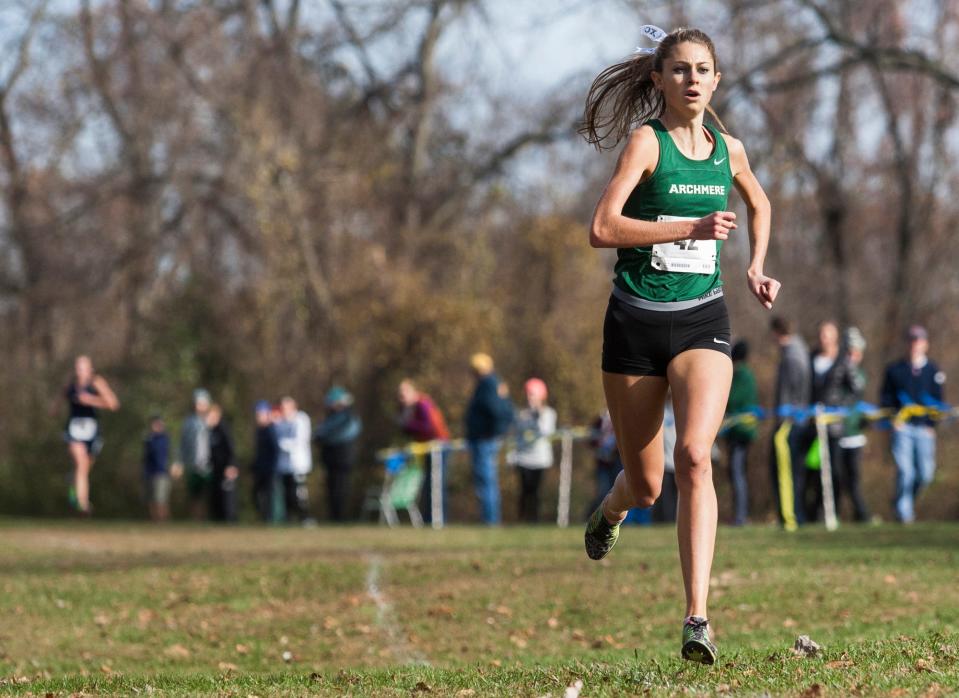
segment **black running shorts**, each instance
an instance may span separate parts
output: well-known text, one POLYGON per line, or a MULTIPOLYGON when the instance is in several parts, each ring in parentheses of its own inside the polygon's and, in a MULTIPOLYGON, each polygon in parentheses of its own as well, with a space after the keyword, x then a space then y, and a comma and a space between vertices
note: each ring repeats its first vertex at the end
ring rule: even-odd
POLYGON ((728 313, 723 297, 686 309, 673 311, 651 310, 634 307, 611 295, 605 318, 602 363, 602 371, 616 374, 665 376, 668 364, 676 355, 691 349, 712 349, 731 357, 731 333, 728 313))

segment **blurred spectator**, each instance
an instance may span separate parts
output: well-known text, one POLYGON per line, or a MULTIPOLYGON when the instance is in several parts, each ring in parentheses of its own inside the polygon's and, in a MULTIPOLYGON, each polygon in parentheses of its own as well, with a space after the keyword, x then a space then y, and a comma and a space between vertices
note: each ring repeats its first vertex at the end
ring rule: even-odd
POLYGON ((770 326, 772 334, 781 352, 776 384, 775 403, 774 443, 771 455, 771 478, 781 519, 788 523, 790 514, 797 525, 805 522, 804 496, 806 484, 805 454, 810 440, 808 424, 794 423, 789 431, 785 449, 776 449, 775 440, 786 419, 784 413, 790 410, 803 410, 809 406, 811 384, 808 348, 800 337, 794 333, 790 321, 780 316, 772 318, 770 326))
POLYGON ((350 497, 350 481, 355 455, 355 446, 362 429, 361 420, 353 413, 353 396, 342 387, 334 386, 327 393, 325 400, 327 415, 314 434, 314 439, 319 445, 322 460, 327 472, 326 478, 328 511, 329 519, 336 522, 345 521, 350 497))
MULTIPOLYGON (((894 505, 897 519, 904 524, 915 520, 914 499, 933 479, 936 465, 935 460, 936 435, 934 429, 935 422, 927 414, 893 418, 891 449, 897 469, 896 491, 894 505)), ((913 325, 907 330, 908 357, 888 365, 881 391, 881 405, 898 411, 911 405, 930 406, 942 403, 945 375, 928 357, 928 334, 923 326, 913 325)))
POLYGON ((169 439, 163 419, 157 415, 150 417, 150 429, 144 441, 143 461, 145 492, 148 505, 149 516, 153 522, 163 522, 169 518, 170 479, 168 471, 169 439))
POLYGON ((296 401, 291 397, 284 397, 281 401, 281 415, 274 425, 279 447, 277 471, 281 479, 285 505, 286 519, 290 520, 292 514, 304 525, 313 525, 316 521, 309 515, 309 497, 307 485, 307 476, 312 469, 311 436, 311 424, 309 416, 303 411, 299 410, 296 401))
POLYGON ((172 472, 175 479, 185 474, 190 503, 191 515, 194 520, 201 520, 209 516, 209 503, 212 497, 211 491, 212 475, 210 456, 210 435, 206 419, 211 403, 209 392, 201 388, 193 392, 193 413, 186 417, 182 425, 180 439, 180 460, 173 465, 172 472))
POLYGON ((604 409, 602 413, 595 419, 592 425, 589 443, 593 450, 596 468, 595 472, 596 488, 596 494, 593 501, 586 510, 585 519, 598 508, 605 496, 612 487, 618 474, 623 468, 619 453, 614 430, 608 409, 604 409))
POLYGON ((668 395, 665 404, 663 422, 664 470, 661 494, 652 507, 652 521, 659 523, 672 523, 676 521, 678 498, 678 490, 675 477, 675 465, 674 454, 677 436, 671 395, 668 395))
POLYGON ((210 457, 212 479, 210 509, 210 516, 213 521, 235 522, 237 518, 237 502, 236 489, 238 474, 238 469, 235 463, 235 451, 231 435, 223 418, 222 410, 219 405, 214 404, 209 407, 206 420, 209 429, 210 457))
POLYGON ((515 448, 507 455, 507 463, 516 466, 520 479, 519 520, 526 523, 537 523, 539 518, 539 491, 544 471, 553 465, 553 448, 550 438, 556 431, 557 415, 554 409, 546 404, 548 392, 545 382, 538 378, 531 378, 524 384, 528 406, 518 411, 513 427, 516 438, 515 448))
POLYGON ((747 417, 747 421, 740 421, 732 425, 723 435, 727 451, 727 460, 733 493, 734 525, 741 526, 748 522, 749 514, 749 500, 747 470, 749 449, 757 434, 756 424, 752 421, 748 421, 748 417, 758 406, 758 394, 755 376, 748 364, 749 348, 747 341, 741 340, 736 342, 732 348, 733 376, 726 411, 726 417, 734 419, 747 417))
POLYGON ((834 455, 830 452, 833 466, 836 507, 838 513, 841 507, 841 499, 843 495, 848 496, 853 509, 854 520, 861 522, 869 521, 869 513, 860 489, 860 477, 863 448, 867 440, 862 428, 863 416, 854 408, 864 397, 866 382, 866 375, 861 366, 867 342, 857 327, 848 327, 844 336, 846 369, 848 376, 841 389, 840 405, 851 409, 841 426, 841 435, 837 442, 838 447, 834 455))
MULTIPOLYGON (((819 345, 811 360, 812 378, 811 403, 833 408, 852 407, 862 399, 865 387, 865 375, 853 358, 853 353, 840 347, 838 327, 833 321, 826 321, 819 325, 819 345)), ((846 455, 859 456, 859 451, 848 455, 840 445, 849 427, 859 433, 864 443, 864 437, 854 419, 829 423, 826 428, 836 511, 840 511, 840 499, 843 493, 849 494, 853 502, 856 520, 865 521, 867 517, 865 506, 858 488, 858 464, 847 460, 846 455)), ((820 485, 818 490, 808 488, 806 518, 811 521, 817 519, 822 500, 821 478, 809 478, 820 485)), ((857 355, 861 361, 863 341, 857 355)), ((857 329, 855 337, 862 338, 857 329)))
POLYGON ((96 409, 118 410, 119 402, 106 380, 94 372, 92 361, 88 356, 82 355, 75 358, 74 370, 75 376, 64 392, 69 406, 69 414, 65 430, 65 438, 74 468, 73 484, 71 488, 71 502, 81 516, 89 516, 91 512, 89 486, 89 473, 102 446, 96 409))
POLYGON ((255 451, 252 465, 253 487, 253 498, 257 513, 264 522, 273 522, 277 520, 277 514, 274 510, 274 485, 279 449, 273 423, 271 404, 264 400, 256 402, 254 409, 256 429, 255 434, 255 451))
MULTIPOLYGON (((811 355, 810 363, 811 373, 810 404, 837 407, 841 399, 842 386, 847 380, 847 367, 840 354, 838 325, 832 321, 824 321, 819 324, 817 335, 817 345, 811 355)), ((806 460, 808 470, 803 502, 806 522, 818 521, 823 505, 823 497, 821 469, 822 465, 819 450, 818 431, 812 432, 816 425, 812 425, 810 432, 810 449, 816 448, 806 460)), ((827 447, 832 465, 843 425, 836 423, 827 426, 827 447)))
MULTIPOLYGON (((398 385, 397 396, 400 407, 399 423, 402 431, 416 442, 447 441, 450 436, 446 421, 442 413, 431 398, 426 393, 419 391, 411 380, 405 379, 398 385)), ((420 508, 425 522, 432 522, 432 504, 433 472, 432 465, 433 451, 425 453, 424 460, 425 476, 420 496, 420 508)), ((442 506, 443 520, 447 521, 446 475, 448 455, 448 450, 443 447, 440 451, 440 490, 442 494, 442 506)))
POLYGON ((478 353, 471 356, 470 365, 476 380, 476 386, 465 415, 467 445, 471 455, 475 490, 480 504, 482 521, 489 525, 499 524, 501 520, 498 478, 498 456, 502 437, 513 421, 513 407, 501 393, 500 381, 494 372, 493 360, 488 354, 478 353))

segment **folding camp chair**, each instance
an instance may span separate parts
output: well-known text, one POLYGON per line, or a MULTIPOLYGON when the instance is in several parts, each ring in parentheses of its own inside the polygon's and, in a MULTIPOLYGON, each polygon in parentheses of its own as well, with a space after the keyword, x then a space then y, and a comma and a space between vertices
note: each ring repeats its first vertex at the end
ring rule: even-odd
POLYGON ((405 454, 398 454, 387 459, 384 481, 381 489, 368 495, 363 507, 363 512, 378 510, 380 523, 386 522, 390 527, 398 526, 399 522, 398 512, 405 509, 412 525, 417 528, 423 527, 423 519, 417 504, 424 477, 423 469, 417 465, 408 464, 405 454))

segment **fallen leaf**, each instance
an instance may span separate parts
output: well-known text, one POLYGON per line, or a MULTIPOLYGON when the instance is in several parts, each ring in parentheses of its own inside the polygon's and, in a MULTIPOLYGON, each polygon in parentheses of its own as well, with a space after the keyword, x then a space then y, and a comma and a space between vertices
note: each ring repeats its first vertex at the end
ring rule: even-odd
POLYGON ((141 629, 145 628, 155 617, 155 613, 149 609, 140 609, 137 614, 137 622, 141 629))
POLYGON ((244 644, 236 644, 235 649, 237 653, 241 655, 245 655, 249 653, 249 647, 244 644))
POLYGON ((517 635, 510 635, 510 641, 520 649, 526 648, 528 644, 527 640, 521 636, 517 635))
POLYGON ((191 654, 190 650, 181 644, 177 643, 168 647, 164 650, 164 654, 169 657, 177 659, 182 659, 189 658, 191 654))
POLYGON ((238 666, 234 664, 229 662, 221 661, 218 665, 219 670, 225 672, 232 672, 238 670, 238 666))
POLYGON ((850 660, 841 660, 833 660, 826 663, 825 667, 829 669, 833 669, 846 668, 854 666, 854 663, 850 660))
POLYGON ((560 623, 558 619, 554 617, 550 617, 547 621, 548 628, 554 629, 558 628, 560 623))
POLYGON ((884 576, 883 580, 886 584, 893 585, 897 584, 897 579, 893 574, 888 574, 884 576))
POLYGON ((431 617, 439 617, 452 618, 454 614, 454 610, 452 606, 445 604, 439 604, 428 609, 427 615, 431 617))

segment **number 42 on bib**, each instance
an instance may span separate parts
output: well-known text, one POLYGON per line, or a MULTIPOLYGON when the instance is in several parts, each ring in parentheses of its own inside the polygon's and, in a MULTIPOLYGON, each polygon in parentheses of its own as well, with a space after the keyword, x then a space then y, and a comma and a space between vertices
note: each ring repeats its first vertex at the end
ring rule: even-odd
MULTIPOLYGON (((652 245, 651 263, 654 268, 662 271, 682 273, 714 274, 716 266, 717 249, 715 240, 701 240, 688 239, 672 242, 652 245)), ((695 218, 660 215, 656 222, 669 222, 698 220, 695 218)))

